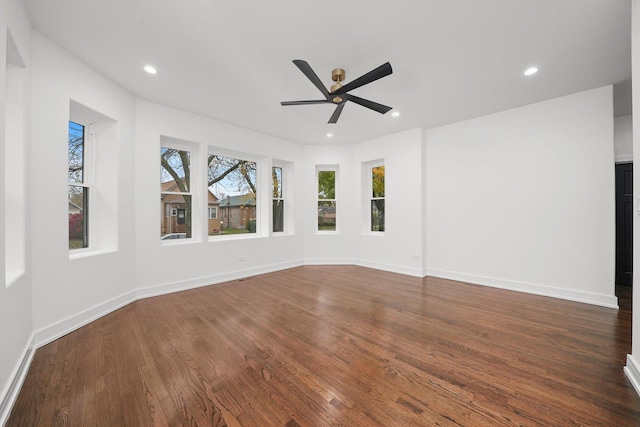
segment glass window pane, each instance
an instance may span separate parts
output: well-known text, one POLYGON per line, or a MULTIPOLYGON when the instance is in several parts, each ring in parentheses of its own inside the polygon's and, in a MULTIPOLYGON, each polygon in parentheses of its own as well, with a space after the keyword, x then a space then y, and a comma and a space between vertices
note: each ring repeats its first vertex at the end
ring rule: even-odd
POLYGON ((318 201, 318 230, 327 230, 336 231, 336 201, 318 201))
POLYGON ((208 155, 208 184, 209 190, 220 202, 219 208, 220 232, 212 235, 221 235, 251 233, 256 233, 256 219, 257 211, 256 207, 257 193, 256 189, 257 179, 257 162, 216 155, 208 155))
POLYGON ((80 186, 69 185, 68 188, 68 225, 69 249, 78 249, 88 247, 88 188, 80 186))
POLYGON ((173 148, 161 147, 161 175, 162 191, 171 192, 190 192, 190 152, 173 148))
POLYGON ((273 200, 273 232, 284 232, 284 200, 273 200))
POLYGON ((384 166, 372 167, 372 197, 376 198, 385 196, 385 169, 384 166))
POLYGON ((84 165, 84 138, 85 126, 71 121, 69 121, 68 146, 68 183, 83 183, 84 181, 83 173, 84 165))
POLYGON ((384 220, 385 204, 385 200, 383 199, 371 200, 371 231, 384 231, 384 226, 385 218, 384 220))
POLYGON ((273 198, 281 199, 283 198, 282 193, 282 168, 278 167, 272 167, 273 193, 273 198))
POLYGON ((161 197, 161 202, 164 207, 163 211, 164 215, 161 222, 161 240, 169 240, 187 238, 192 238, 192 233, 191 229, 192 221, 192 198, 190 195, 164 194, 161 197))
POLYGON ((327 199, 331 200, 335 199, 335 171, 318 171, 318 199, 327 199))

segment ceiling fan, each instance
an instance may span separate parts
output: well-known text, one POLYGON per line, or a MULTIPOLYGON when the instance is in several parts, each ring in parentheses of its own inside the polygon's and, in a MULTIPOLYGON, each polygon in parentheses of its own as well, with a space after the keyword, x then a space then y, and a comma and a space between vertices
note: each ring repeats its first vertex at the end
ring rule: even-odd
POLYGON ((332 71, 332 80, 336 82, 331 88, 330 93, 326 88, 308 63, 303 60, 293 60, 293 62, 320 91, 326 99, 316 100, 290 101, 281 102, 281 106, 319 104, 326 103, 338 105, 327 123, 336 123, 347 101, 351 101, 382 114, 384 114, 393 108, 349 94, 348 92, 386 76, 392 74, 392 68, 389 62, 382 65, 343 86, 340 82, 345 79, 345 70, 337 68, 332 71))

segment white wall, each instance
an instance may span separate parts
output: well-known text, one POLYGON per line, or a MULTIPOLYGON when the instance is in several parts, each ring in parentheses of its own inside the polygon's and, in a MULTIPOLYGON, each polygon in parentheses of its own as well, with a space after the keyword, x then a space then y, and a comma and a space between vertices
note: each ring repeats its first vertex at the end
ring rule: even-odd
POLYGON ((39 343, 54 339, 79 325, 115 308, 129 300, 135 288, 134 191, 134 126, 135 102, 132 96, 39 34, 34 32, 32 39, 33 68, 32 77, 32 124, 32 138, 30 162, 32 167, 31 220, 33 235, 33 281, 34 329, 39 343), (89 216, 95 228, 90 236, 90 252, 70 256, 68 248, 68 203, 63 196, 67 191, 67 169, 68 123, 72 101, 109 118, 108 122, 101 124, 95 147, 98 151, 94 165, 94 186, 90 197, 98 203, 89 216))
MULTIPOLYGON (((135 175, 136 197, 136 248, 137 258, 136 281, 139 295, 146 296, 209 284, 303 264, 301 235, 297 234, 272 235, 269 217, 271 208, 270 203, 270 172, 273 160, 295 163, 293 182, 285 182, 285 186, 294 186, 292 205, 294 212, 298 211, 299 183, 304 180, 299 176, 299 164, 302 158, 299 145, 212 119, 138 99, 136 126, 136 162, 135 175), (206 230, 195 231, 193 239, 160 243, 160 166, 159 159, 161 139, 167 137, 193 144, 202 160, 210 145, 241 156, 245 153, 252 157, 247 160, 257 160, 263 171, 259 178, 258 199, 259 234, 248 237, 206 237, 206 230)), ((204 193, 206 176, 203 172, 198 176, 194 171, 192 185, 204 193)), ((194 211, 194 215, 204 215, 204 207, 199 214, 194 211)), ((202 219, 194 216, 194 223, 202 219)), ((201 171, 206 171, 203 163, 201 171)), ((285 216, 292 215, 285 211, 285 216)))
POLYGON ((430 130, 426 132, 427 158, 427 271, 431 275, 616 307, 614 280, 615 227, 612 87, 596 89, 430 130))
MULTIPOLYGON (((32 326, 32 291, 31 276, 26 268, 29 264, 29 225, 25 223, 21 233, 11 234, 7 229, 13 225, 11 220, 5 223, 10 207, 4 203, 9 197, 6 189, 13 190, 15 182, 5 182, 6 155, 12 156, 19 152, 26 152, 28 133, 20 134, 20 129, 6 133, 6 121, 10 121, 9 125, 15 124, 16 114, 24 119, 24 125, 28 125, 28 99, 23 103, 23 111, 13 109, 16 105, 7 100, 7 38, 10 33, 23 65, 20 80, 24 79, 24 83, 28 86, 31 67, 31 29, 26 11, 21 1, 9 0, 0 2, 0 151, 2 155, 2 173, 0 173, 0 241, 0 276, 4 279, 0 285, 0 425, 6 417, 28 367, 28 363, 33 353, 32 326), (7 264, 12 262, 11 251, 22 250, 20 263, 21 267, 12 272, 13 267, 7 264)), ((27 186, 29 167, 28 161, 12 170, 17 174, 22 186, 27 186)), ((28 200, 22 196, 23 209, 29 209, 28 200)))
POLYGON ((421 129, 414 129, 354 145, 353 164, 354 172, 352 182, 355 206, 353 207, 354 221, 353 245, 356 264, 423 277, 422 265, 423 203, 422 155, 423 149, 421 129), (363 163, 383 159, 385 168, 385 233, 369 232, 370 198, 368 183, 363 180, 363 163))
POLYGON ((302 146, 303 156, 300 163, 300 173, 297 185, 299 189, 300 208, 298 212, 299 231, 304 240, 304 250, 305 264, 353 264, 355 257, 353 245, 353 237, 355 233, 354 212, 358 205, 354 199, 359 194, 354 187, 353 182, 355 172, 352 157, 353 148, 349 145, 334 145, 329 144, 318 146, 302 146), (317 208, 318 186, 316 174, 316 166, 337 167, 336 198, 336 209, 337 219, 335 232, 317 232, 317 208))
POLYGON ((614 142, 615 162, 620 163, 633 161, 633 128, 632 123, 633 116, 629 115, 629 116, 616 117, 614 120, 614 142))
MULTIPOLYGON (((633 291, 632 326, 632 352, 627 358, 627 363, 625 367, 625 372, 640 395, 640 292, 637 292, 640 288, 640 247, 640 220, 639 215, 634 215, 633 230, 633 269, 635 273, 633 279, 633 291)), ((640 83, 640 0, 633 0, 632 5, 632 80, 640 83)), ((633 145, 634 157, 640 158, 640 115, 633 114, 633 145)), ((637 85, 633 85, 632 101, 633 105, 633 111, 640 111, 640 89, 637 85)), ((635 204, 636 210, 640 205, 640 198, 638 189, 640 189, 640 174, 634 172, 635 204)), ((639 160, 634 162, 635 166, 640 164, 639 160)))

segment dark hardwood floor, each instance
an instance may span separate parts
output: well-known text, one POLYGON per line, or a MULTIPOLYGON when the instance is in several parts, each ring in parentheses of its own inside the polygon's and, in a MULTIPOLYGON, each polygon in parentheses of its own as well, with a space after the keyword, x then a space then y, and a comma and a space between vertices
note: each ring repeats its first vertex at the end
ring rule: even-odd
POLYGON ((307 266, 159 297, 137 301, 37 350, 7 426, 443 426, 640 426, 640 399, 623 372, 627 353, 631 351, 631 321, 628 301, 617 310, 432 278, 423 279, 352 266, 307 266))

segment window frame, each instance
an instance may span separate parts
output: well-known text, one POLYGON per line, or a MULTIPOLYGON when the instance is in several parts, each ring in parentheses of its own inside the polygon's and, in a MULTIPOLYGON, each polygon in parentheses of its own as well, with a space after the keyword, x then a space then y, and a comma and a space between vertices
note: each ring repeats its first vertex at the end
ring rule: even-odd
POLYGON ((338 203, 339 197, 339 165, 316 165, 315 178, 315 190, 316 196, 315 212, 316 234, 339 234, 340 230, 340 222, 337 220, 341 217, 339 208, 340 204, 338 203), (318 209, 320 202, 333 202, 335 209, 335 229, 329 230, 323 230, 319 229, 318 216, 318 209), (334 199, 321 199, 319 196, 319 180, 321 172, 334 172, 334 199))
POLYGON ((83 141, 82 182, 70 182, 67 176, 67 187, 78 187, 83 189, 83 247, 79 248, 68 248, 69 254, 77 254, 94 250, 95 244, 94 240, 95 232, 94 234, 95 227, 92 213, 95 205, 94 198, 93 177, 94 167, 94 146, 96 142, 95 135, 95 124, 94 122, 76 114, 69 114, 67 124, 67 139, 71 122, 83 126, 83 141))
MULTIPOLYGON (((218 156, 255 163, 256 172, 254 185, 256 189, 255 202, 255 232, 242 233, 238 234, 226 234, 222 233, 208 236, 208 241, 213 242, 240 239, 250 239, 263 237, 264 230, 269 230, 264 222, 269 216, 267 210, 265 213, 267 196, 268 189, 262 186, 269 182, 262 175, 266 171, 270 172, 269 168, 265 167, 266 162, 264 158, 245 152, 230 150, 219 146, 209 145, 205 155, 204 165, 205 189, 218 197, 214 191, 211 191, 208 185, 209 170, 208 157, 213 155, 218 156)), ((224 225, 221 224, 221 231, 227 227, 229 220, 236 217, 232 211, 222 209, 225 198, 221 198, 219 207, 218 218, 224 225), (227 216, 223 215, 226 211, 227 216)))
POLYGON ((385 187, 383 192, 383 196, 374 197, 373 180, 373 170, 380 167, 384 168, 384 178, 386 179, 386 168, 383 160, 368 163, 367 168, 368 184, 368 219, 368 232, 374 234, 384 234, 386 227, 386 182, 385 183, 385 187), (384 200, 384 207, 382 230, 373 230, 373 204, 375 200, 384 200))
POLYGON ((271 204, 272 208, 271 213, 272 214, 271 221, 271 230, 273 234, 282 234, 287 231, 286 214, 287 210, 285 193, 286 189, 285 182, 285 166, 275 162, 274 163, 271 168, 272 172, 272 179, 273 181, 273 172, 275 168, 280 170, 279 196, 281 197, 277 197, 273 194, 275 189, 272 182, 271 190, 271 204), (275 223, 276 219, 274 214, 275 210, 275 205, 276 201, 280 203, 282 207, 282 230, 276 230, 275 223))
MULTIPOLYGON (((194 179, 198 170, 197 164, 196 147, 176 142, 167 138, 161 138, 159 146, 159 154, 161 154, 163 148, 171 149, 188 152, 189 154, 189 176, 188 191, 184 192, 180 191, 162 191, 162 171, 163 167, 159 163, 159 187, 160 199, 162 200, 165 195, 177 195, 183 197, 190 197, 191 201, 190 217, 191 233, 191 237, 187 237, 182 239, 163 239, 162 228, 159 238, 161 245, 169 245, 196 241, 195 237, 197 234, 198 227, 196 226, 197 220, 197 215, 194 215, 197 210, 196 192, 194 188, 197 179, 194 179)), ((161 214, 166 218, 167 203, 160 206, 161 214)), ((167 232, 163 235, 178 233, 178 231, 167 232)), ((172 212, 170 217, 173 217, 172 212)))
POLYGON ((210 207, 212 206, 208 206, 208 212, 207 219, 218 219, 218 207, 216 206, 210 207), (211 214, 211 213, 213 209, 214 213, 213 217, 211 214))

